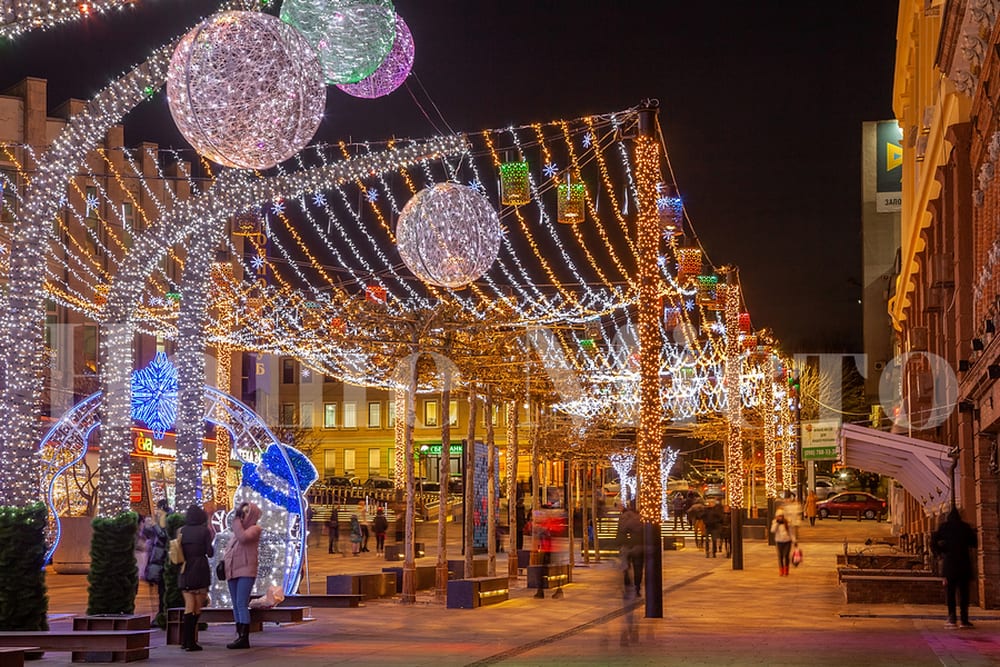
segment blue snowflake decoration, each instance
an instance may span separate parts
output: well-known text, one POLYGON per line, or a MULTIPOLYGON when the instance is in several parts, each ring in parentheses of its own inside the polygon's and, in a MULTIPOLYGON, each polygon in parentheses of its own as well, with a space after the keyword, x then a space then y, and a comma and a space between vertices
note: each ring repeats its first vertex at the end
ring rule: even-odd
POLYGON ((266 260, 264 256, 257 254, 250 261, 251 266, 258 272, 265 266, 266 260))
POLYGON ((131 382, 132 395, 131 412, 132 418, 145 424, 153 433, 154 439, 162 439, 167 429, 171 428, 176 420, 178 397, 178 371, 167 358, 165 352, 158 352, 150 363, 144 368, 133 372, 131 382))
POLYGON ((590 148, 593 142, 593 135, 591 132, 587 132, 584 136, 582 140, 582 144, 584 148, 590 148))
POLYGON ((687 299, 684 304, 687 311, 693 311, 694 309, 696 304, 694 299, 687 299))
POLYGON ((554 163, 547 163, 543 169, 543 172, 546 177, 549 178, 555 177, 558 173, 558 166, 554 163))
POLYGON ((477 179, 473 179, 468 182, 468 186, 473 189, 481 193, 485 193, 485 188, 481 181, 477 179))
POLYGON ((378 191, 373 188, 368 188, 365 193, 365 196, 368 202, 373 203, 377 201, 379 196, 378 191))
POLYGON ((89 217, 91 211, 96 209, 99 205, 99 201, 96 195, 88 195, 86 198, 86 212, 85 217, 89 217))
POLYGON ((285 211, 285 202, 280 200, 273 203, 271 207, 273 214, 279 215, 285 211))
POLYGON ((327 203, 327 199, 323 193, 317 193, 312 197, 313 204, 317 207, 325 207, 327 203))

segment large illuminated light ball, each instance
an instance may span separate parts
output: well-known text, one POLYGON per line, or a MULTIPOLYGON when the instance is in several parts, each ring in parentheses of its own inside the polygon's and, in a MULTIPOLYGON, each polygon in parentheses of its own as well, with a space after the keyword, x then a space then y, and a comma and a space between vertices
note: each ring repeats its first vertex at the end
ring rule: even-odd
POLYGON ((486 197, 473 188, 452 183, 440 183, 418 192, 405 206, 400 214, 396 231, 398 250, 405 265, 419 278, 429 284, 450 288, 460 288, 475 280, 488 270, 497 257, 501 239, 501 229, 498 214, 486 197))
POLYGON ((257 12, 230 11, 212 15, 181 38, 172 57, 167 76, 167 94, 170 110, 180 132, 201 155, 224 166, 252 169, 267 169, 291 157, 308 144, 320 124, 325 103, 325 83, 316 53, 305 38, 294 28, 272 16, 257 12))
POLYGON ((355 83, 372 74, 384 60, 392 47, 396 34, 395 11, 391 0, 284 0, 280 12, 280 19, 300 30, 317 51, 327 82, 333 84, 355 83))
POLYGON ((405 81, 411 70, 414 60, 414 45, 412 35, 407 25, 397 13, 395 20, 396 24, 395 40, 391 49, 380 66, 370 75, 356 83, 337 85, 339 89, 355 97, 371 99, 387 95, 395 90, 405 81))

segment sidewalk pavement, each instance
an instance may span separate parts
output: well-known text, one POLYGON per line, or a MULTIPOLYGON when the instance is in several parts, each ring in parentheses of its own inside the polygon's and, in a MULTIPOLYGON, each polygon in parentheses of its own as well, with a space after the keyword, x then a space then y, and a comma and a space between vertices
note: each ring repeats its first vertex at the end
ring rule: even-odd
MULTIPOLYGON (((827 521, 803 528, 799 537, 805 560, 786 577, 779 577, 775 550, 762 541, 744 542, 744 569, 736 571, 725 557, 708 558, 690 542, 684 550, 663 552, 663 618, 645 618, 644 600, 623 596, 620 571, 614 558, 582 567, 578 554, 573 583, 565 587, 562 599, 535 599, 523 576, 511 586, 510 601, 477 609, 449 609, 434 601, 431 593, 419 592, 416 605, 404 605, 395 600, 368 601, 361 608, 313 609, 314 622, 274 627, 252 634, 250 651, 234 651, 223 648, 233 638, 233 625, 214 625, 201 634, 202 653, 187 653, 175 646, 164 646, 163 632, 154 632, 149 664, 158 665, 387 665, 444 667, 454 665, 810 665, 975 666, 1000 664, 1000 611, 972 608, 973 630, 945 630, 943 605, 847 605, 837 583, 836 558, 846 537, 854 549, 868 537, 887 535, 886 524, 827 521)), ((326 574, 379 571, 386 563, 372 552, 357 557, 326 554, 325 537, 321 547, 310 549, 311 592, 324 593, 326 574)), ((86 579, 81 576, 49 576, 53 625, 68 624, 71 614, 82 614, 86 603, 86 579)), ((422 565, 436 563, 434 523, 420 526, 418 539, 428 546, 428 555, 416 561, 422 565)), ((461 559, 457 526, 449 525, 449 559, 461 559)), ((51 653, 35 665, 69 664, 69 654, 51 653)), ((137 613, 149 610, 151 597, 140 590, 137 613)), ((503 553, 497 557, 497 573, 507 572, 503 553)))

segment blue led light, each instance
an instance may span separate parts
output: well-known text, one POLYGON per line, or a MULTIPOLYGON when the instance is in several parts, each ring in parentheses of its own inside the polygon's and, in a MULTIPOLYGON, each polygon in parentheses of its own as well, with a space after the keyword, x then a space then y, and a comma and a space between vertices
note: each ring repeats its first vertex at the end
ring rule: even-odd
POLYGON ((165 352, 158 352, 150 363, 144 368, 133 372, 131 381, 132 393, 131 412, 133 420, 142 421, 153 433, 155 439, 162 439, 166 430, 172 427, 176 420, 178 397, 178 371, 167 358, 165 352))

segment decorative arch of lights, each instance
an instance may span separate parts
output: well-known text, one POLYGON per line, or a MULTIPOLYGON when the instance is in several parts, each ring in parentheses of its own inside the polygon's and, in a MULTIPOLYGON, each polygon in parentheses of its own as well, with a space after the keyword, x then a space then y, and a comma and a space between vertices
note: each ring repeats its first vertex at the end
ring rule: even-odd
MULTIPOLYGON (((262 505, 282 506, 286 513, 276 521, 272 516, 272 529, 277 523, 280 530, 266 530, 261 543, 261 562, 256 587, 263 592, 270 585, 280 585, 286 594, 292 594, 297 588, 305 553, 307 501, 304 494, 317 475, 306 457, 293 448, 281 443, 257 413, 236 398, 206 384, 204 388, 204 420, 227 430, 233 443, 232 456, 242 463, 243 478, 235 497, 234 506, 245 499, 262 505), (263 493, 254 485, 265 475, 270 486, 263 493), (270 473, 259 474, 262 463, 270 463, 270 473), (303 464, 311 468, 311 480, 309 470, 302 474, 303 464)), ((66 498, 57 499, 56 483, 64 473, 83 459, 93 432, 101 425, 99 410, 101 396, 99 392, 89 396, 70 409, 45 435, 39 448, 40 480, 49 514, 46 561, 53 555, 60 538, 60 511, 65 509, 66 498)), ((222 555, 218 544, 227 542, 232 517, 232 513, 224 517, 213 517, 218 532, 216 553, 222 555)))

